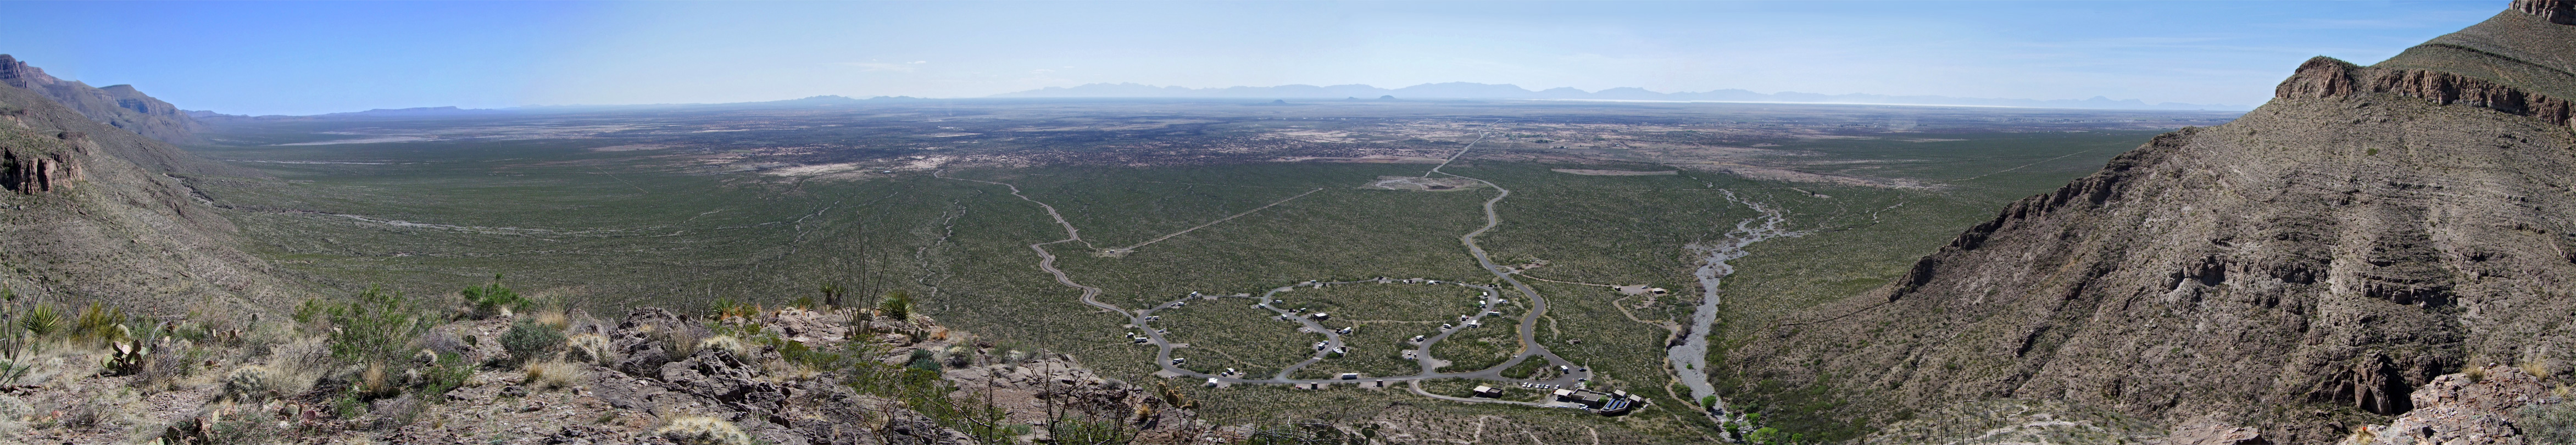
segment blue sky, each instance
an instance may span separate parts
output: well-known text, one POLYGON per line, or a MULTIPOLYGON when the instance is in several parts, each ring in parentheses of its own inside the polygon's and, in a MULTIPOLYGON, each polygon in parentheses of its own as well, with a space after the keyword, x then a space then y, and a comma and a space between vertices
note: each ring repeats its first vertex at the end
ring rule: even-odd
POLYGON ((2318 54, 2371 64, 2428 39, 2483 20, 2506 7, 2506 0, 2425 2, 2356 1, 2168 2, 2058 1, 1976 2, 842 2, 0 2, 0 15, 17 18, 0 30, 0 50, 66 78, 101 86, 127 82, 184 108, 253 114, 306 114, 399 107, 740 102, 822 95, 964 97, 1102 81, 1204 87, 1361 83, 1391 88, 1431 82, 1510 83, 1533 89, 1640 87, 1664 92, 1721 89, 2047 99, 2107 98, 2212 104, 2258 105, 2299 62, 2318 54))

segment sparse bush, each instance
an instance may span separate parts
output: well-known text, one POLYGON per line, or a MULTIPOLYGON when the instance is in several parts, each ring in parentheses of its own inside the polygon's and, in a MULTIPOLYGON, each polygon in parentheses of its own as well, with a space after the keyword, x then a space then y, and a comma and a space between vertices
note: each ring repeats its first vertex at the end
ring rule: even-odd
POLYGON ((748 321, 758 316, 762 309, 755 305, 734 300, 730 298, 720 298, 711 304, 712 315, 717 321, 733 322, 748 321))
POLYGON ((372 286, 350 303, 331 305, 326 311, 327 317, 334 329, 330 331, 332 353, 336 356, 365 363, 390 363, 410 354, 410 344, 433 325, 433 321, 416 309, 407 305, 399 294, 372 286))
POLYGON ((879 302, 877 307, 881 314, 900 322, 909 320, 913 303, 913 299, 908 292, 901 290, 896 290, 886 294, 879 302))
POLYGON ((597 334, 581 334, 568 337, 566 343, 567 360, 577 362, 605 365, 615 363, 617 359, 613 344, 605 336, 597 334))
POLYGON ((752 438, 730 422, 710 417, 683 417, 674 420, 665 426, 655 430, 654 434, 676 443, 686 445, 749 445, 753 443, 752 438))
POLYGON ((2514 426, 2522 431, 2529 443, 2540 444, 2576 444, 2576 404, 2563 402, 2552 404, 2526 404, 2516 412, 2514 426))
POLYGON ((451 331, 440 330, 430 332, 419 339, 420 347, 438 354, 451 354, 463 356, 471 352, 471 345, 451 331))
POLYGON ((938 372, 941 368, 941 363, 934 359, 934 354, 930 351, 922 349, 915 349, 910 353, 909 360, 906 366, 907 368, 938 372))
POLYGON ((582 367, 563 361, 531 362, 523 367, 524 376, 522 384, 534 390, 542 391, 575 387, 587 374, 582 367))
POLYGON ((202 353, 190 340, 173 338, 165 338, 161 347, 153 348, 142 361, 141 369, 137 372, 133 385, 147 392, 158 392, 168 389, 179 380, 193 374, 199 361, 195 357, 202 353))
POLYGON ((295 307, 290 318, 299 323, 312 323, 325 313, 331 305, 318 299, 306 299, 295 307))
POLYGON ((418 370, 419 378, 413 383, 417 388, 414 395, 432 400, 462 386, 471 379, 475 371, 475 364, 469 362, 461 356, 450 354, 442 354, 438 364, 418 370))
POLYGON ((79 312, 71 326, 71 334, 76 340, 93 345, 124 340, 128 332, 122 325, 126 318, 122 309, 110 307, 94 302, 87 305, 79 312))
POLYGON ((366 412, 375 418, 366 425, 371 429, 380 431, 393 430, 412 423, 420 416, 426 405, 414 394, 405 394, 397 397, 377 400, 367 405, 366 412))
POLYGON ((531 301, 501 284, 502 275, 496 274, 488 285, 470 286, 462 290, 460 294, 469 306, 468 316, 475 319, 486 319, 520 309, 524 309, 531 301))
POLYGON ((508 364, 514 365, 533 361, 560 350, 565 344, 566 336, 560 331, 525 320, 513 323, 511 328, 498 339, 510 355, 508 364))

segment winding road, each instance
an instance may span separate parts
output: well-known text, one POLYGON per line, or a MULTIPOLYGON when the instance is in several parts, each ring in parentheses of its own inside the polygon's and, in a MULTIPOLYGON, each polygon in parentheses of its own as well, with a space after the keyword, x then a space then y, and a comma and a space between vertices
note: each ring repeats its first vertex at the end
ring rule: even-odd
MULTIPOLYGON (((1484 290, 1487 308, 1503 303, 1496 287, 1442 280, 1402 280, 1384 279, 1330 282, 1312 281, 1274 288, 1257 297, 1193 295, 1141 310, 1130 310, 1099 301, 1102 289, 1078 283, 1054 265, 1057 257, 1047 249, 1047 245, 1078 242, 1091 247, 1075 227, 1052 206, 1026 196, 1013 184, 944 176, 944 170, 934 172, 933 177, 1005 186, 1013 196, 1037 205, 1066 232, 1067 238, 1028 245, 1040 256, 1039 268, 1055 277, 1060 284, 1081 290, 1082 303, 1125 316, 1156 349, 1157 375, 1208 379, 1229 384, 1341 384, 1364 383, 1360 380, 1289 378, 1294 372, 1325 359, 1333 350, 1345 347, 1337 333, 1296 312, 1271 305, 1276 294, 1305 286, 1317 287, 1368 283, 1449 284, 1484 290), (1186 345, 1171 344, 1160 331, 1152 328, 1149 318, 1157 311, 1184 306, 1192 299, 1213 300, 1228 298, 1257 298, 1256 307, 1268 309, 1302 325, 1307 331, 1322 333, 1326 339, 1314 356, 1265 378, 1211 375, 1179 367, 1172 362, 1172 350, 1186 345)), ((1511 269, 1495 264, 1475 240, 1502 224, 1495 207, 1512 192, 1490 181, 1438 171, 1447 161, 1424 175, 1442 174, 1483 183, 1499 193, 1482 204, 1487 223, 1458 239, 1483 268, 1527 298, 1531 305, 1517 325, 1522 352, 1500 364, 1476 371, 1444 373, 1433 371, 1448 363, 1431 355, 1432 346, 1467 327, 1462 324, 1430 335, 1415 346, 1417 364, 1423 372, 1399 376, 1366 376, 1366 383, 1408 382, 1413 392, 1427 397, 1471 403, 1496 403, 1554 407, 1563 405, 1484 399, 1460 398, 1429 393, 1420 387, 1421 380, 1463 378, 1548 387, 1577 388, 1591 378, 1590 371, 1554 354, 1535 340, 1537 322, 1547 311, 1548 303, 1535 289, 1513 277, 1511 269), (1546 361, 1549 366, 1570 370, 1548 380, 1506 378, 1500 373, 1534 358, 1546 361)), ((1456 160, 1488 136, 1482 135, 1449 158, 1456 160)), ((1480 325, 1486 311, 1478 311, 1468 317, 1480 325)), ((1242 216, 1238 214, 1190 230, 1242 216)))

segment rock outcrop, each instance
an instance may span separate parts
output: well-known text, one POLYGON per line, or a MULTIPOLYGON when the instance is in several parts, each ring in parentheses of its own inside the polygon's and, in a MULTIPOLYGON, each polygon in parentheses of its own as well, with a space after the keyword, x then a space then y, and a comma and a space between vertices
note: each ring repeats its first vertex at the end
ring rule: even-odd
MULTIPOLYGON (((2311 59, 2276 89, 2276 100, 2230 124, 2167 133, 2054 192, 2013 202, 1880 290, 1734 330, 1739 346, 1726 351, 1729 399, 1760 401, 1788 392, 1835 395, 1839 411, 1766 413, 1781 420, 1878 424, 1970 400, 2044 400, 2105 409, 2161 425, 2218 424, 2272 443, 2328 443, 2346 439, 2357 428, 2409 417, 2460 419, 2451 398, 2422 396, 2468 365, 2502 358, 2554 370, 2576 361, 2574 294, 2561 290, 2576 279, 2576 156, 2576 134, 2570 131, 2576 74, 2576 26, 2558 24, 2566 3, 2524 1, 2493 19, 2369 68, 2325 58, 2311 59)), ((2472 416, 2455 437, 2500 437, 2511 421, 2472 416)))
POLYGON ((2475 369, 2476 374, 2463 373, 2442 376, 2416 390, 2410 397, 2417 408, 2384 425, 2367 426, 2340 443, 2346 445, 2406 445, 2428 443, 2451 445, 2521 445, 2529 443, 2515 423, 2518 411, 2528 408, 2566 403, 2536 376, 2514 367, 2488 366, 2475 369))
POLYGON ((2576 106, 2566 99, 2528 92, 2489 80, 2435 71, 2360 67, 2340 60, 2319 56, 2303 64, 2293 76, 2276 87, 2276 99, 2314 99, 2343 98, 2363 94, 2383 93, 2429 100, 2437 104, 2479 107, 2514 115, 2527 116, 2567 126, 2576 126, 2576 106))
POLYGON ((2567 25, 2576 25, 2576 1, 2560 0, 2515 0, 2509 5, 2513 10, 2540 17, 2551 23, 2567 25))
MULTIPOLYGON (((0 148, 0 187, 24 194, 31 194, 51 192, 59 185, 67 186, 84 178, 83 172, 73 151, 48 151, 33 149, 9 149, 14 147, 0 148)), ((84 134, 76 132, 65 132, 58 135, 63 143, 59 146, 82 152, 90 144, 84 134)))
POLYGON ((113 85, 102 88, 94 88, 84 83, 56 78, 9 55, 0 54, 0 84, 38 92, 98 122, 173 144, 205 143, 196 133, 205 129, 190 114, 168 103, 144 94, 130 85, 113 85))

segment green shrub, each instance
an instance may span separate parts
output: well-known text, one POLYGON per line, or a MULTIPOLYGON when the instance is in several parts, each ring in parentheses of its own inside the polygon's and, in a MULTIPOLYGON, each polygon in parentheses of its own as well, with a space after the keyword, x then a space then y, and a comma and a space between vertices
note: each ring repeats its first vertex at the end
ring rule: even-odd
POLYGON ((488 285, 470 286, 462 290, 460 294, 471 307, 469 317, 476 319, 485 319, 499 315, 506 311, 523 309, 532 302, 528 299, 501 284, 502 275, 496 274, 488 285))
POLYGON ((450 353, 439 353, 439 359, 436 364, 421 370, 421 381, 416 383, 416 396, 424 400, 445 400, 441 396, 464 385, 475 373, 475 365, 465 360, 461 355, 450 353))
POLYGON ((913 303, 913 299, 908 292, 898 290, 887 293, 880 301, 878 307, 881 313, 888 317, 898 321, 908 320, 913 303))
POLYGON ((122 309, 109 307, 93 302, 84 307, 76 317, 71 330, 72 335, 83 342, 98 343, 119 341, 125 338, 124 332, 118 329, 127 318, 122 309))
POLYGON ((2561 402, 2553 404, 2527 404, 2517 411, 2514 426, 2522 431, 2533 444, 2565 444, 2576 443, 2576 403, 2561 402))
POLYGON ((334 356, 366 363, 380 364, 397 362, 410 354, 412 342, 434 325, 434 320, 422 311, 405 304, 405 300, 397 293, 372 286, 350 303, 329 305, 325 312, 328 320, 334 329, 330 331, 331 347, 334 356))
POLYGON ((501 344, 510 354, 507 364, 514 366, 534 360, 541 356, 549 355, 559 350, 565 345, 567 337, 560 331, 543 326, 527 320, 518 320, 498 339, 501 344))

